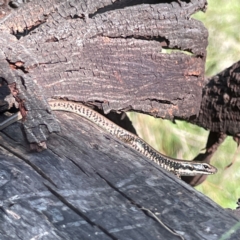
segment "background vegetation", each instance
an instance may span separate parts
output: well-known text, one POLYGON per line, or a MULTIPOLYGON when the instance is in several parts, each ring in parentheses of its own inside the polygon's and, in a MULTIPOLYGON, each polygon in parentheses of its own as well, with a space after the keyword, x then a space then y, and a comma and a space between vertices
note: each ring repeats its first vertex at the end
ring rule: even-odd
MULTIPOLYGON (((203 22, 209 33, 209 42, 207 59, 206 64, 206 76, 214 75, 240 59, 240 7, 239 0, 209 0, 208 5, 207 13, 197 13, 192 17, 203 22)), ((163 154, 177 158, 184 159, 193 159, 205 146, 209 132, 202 128, 182 121, 177 121, 176 124, 166 120, 158 119, 141 114, 136 114, 130 113, 129 115, 139 135, 151 145, 157 149, 163 154)), ((240 147, 238 151, 236 142, 233 141, 232 137, 228 137, 215 154, 211 163, 218 168, 218 174, 211 176, 202 184, 196 188, 202 192, 223 207, 236 208, 236 202, 240 195, 240 147), (224 168, 234 160, 234 165, 226 169, 224 168)))

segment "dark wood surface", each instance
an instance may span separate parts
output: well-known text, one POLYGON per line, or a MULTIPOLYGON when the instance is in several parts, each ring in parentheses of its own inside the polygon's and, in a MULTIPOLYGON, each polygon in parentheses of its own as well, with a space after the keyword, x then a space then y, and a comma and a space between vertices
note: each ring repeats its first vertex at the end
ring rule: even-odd
POLYGON ((211 131, 216 132, 226 133, 233 136, 240 137, 240 130, 239 132, 240 124, 240 61, 238 61, 228 68, 225 69, 219 73, 212 77, 208 79, 203 89, 203 96, 201 104, 201 108, 198 117, 195 122, 199 125, 211 130, 211 131))
MULTIPOLYGON (((1 148, 0 163, 1 174, 0 183, 0 211, 0 240, 19 239, 64 239, 144 239, 182 239, 165 229, 163 223, 187 240, 198 239, 218 240, 225 233, 238 223, 237 219, 206 197, 172 175, 160 169, 142 156, 113 138, 87 121, 73 114, 57 112, 56 115, 60 122, 61 128, 61 133, 51 135, 48 144, 48 149, 38 153, 28 151, 28 143, 24 141, 20 123, 14 124, 0 133, 0 144, 1 148), (153 214, 162 222, 157 221, 153 214)), ((232 234, 231 239, 239 239, 240 230, 232 234)))

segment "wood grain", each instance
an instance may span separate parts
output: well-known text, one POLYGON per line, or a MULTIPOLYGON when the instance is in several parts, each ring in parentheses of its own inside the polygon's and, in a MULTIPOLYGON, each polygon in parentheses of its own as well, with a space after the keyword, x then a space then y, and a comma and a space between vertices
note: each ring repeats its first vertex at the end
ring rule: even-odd
MULTIPOLYGON (((217 239, 238 222, 236 218, 203 195, 179 180, 174 176, 162 170, 134 151, 83 119, 71 113, 55 113, 61 124, 61 133, 52 135, 49 140, 48 149, 39 153, 26 151, 27 144, 18 123, 9 127, 0 135, 1 139, 1 208, 0 215, 1 226, 0 239, 28 239, 39 236, 44 236, 48 239, 162 239, 182 239, 170 232, 153 217, 151 213, 155 214, 161 221, 186 239, 217 239)), ((231 239, 238 239, 239 230, 232 234, 231 239)))

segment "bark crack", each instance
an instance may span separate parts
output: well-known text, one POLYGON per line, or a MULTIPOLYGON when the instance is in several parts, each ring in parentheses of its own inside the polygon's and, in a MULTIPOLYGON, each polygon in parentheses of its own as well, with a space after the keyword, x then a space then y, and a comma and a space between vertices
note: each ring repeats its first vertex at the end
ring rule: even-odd
MULTIPOLYGON (((42 177, 49 182, 54 186, 57 188, 57 186, 51 178, 43 172, 40 168, 30 161, 24 157, 24 154, 23 154, 18 151, 13 150, 8 144, 7 146, 4 144, 5 140, 4 142, 3 138, 0 145, 8 151, 25 162, 27 164, 34 170, 42 177)), ((7 144, 9 142, 7 141, 6 141, 7 144)))
MULTIPOLYGON (((134 6, 142 4, 147 4, 151 5, 158 4, 162 2, 161 0, 135 0, 131 1, 127 0, 123 0, 121 1, 116 1, 110 5, 108 5, 98 9, 97 11, 91 14, 89 14, 89 18, 93 18, 95 16, 99 14, 102 14, 106 12, 120 9, 124 9, 125 8, 134 6)), ((175 0, 171 0, 173 1, 175 0)))
MULTIPOLYGON (((80 169, 80 171, 86 175, 88 177, 90 177, 84 169, 77 163, 72 159, 70 157, 64 156, 69 160, 79 169, 80 169)), ((62 155, 60 155, 53 150, 53 149, 48 146, 48 149, 59 158, 62 159, 64 159, 60 156, 62 155)))
POLYGON ((133 205, 140 209, 146 216, 151 218, 155 221, 161 225, 168 231, 172 234, 178 237, 182 240, 184 240, 183 236, 179 234, 174 230, 169 227, 158 218, 150 209, 143 207, 143 206, 132 199, 123 192, 116 187, 103 176, 98 172, 96 172, 97 175, 106 182, 109 186, 110 187, 121 195, 125 198, 133 205))
POLYGON ((24 31, 18 31, 14 32, 13 30, 12 35, 14 35, 18 40, 22 37, 24 37, 28 35, 37 28, 43 24, 47 21, 47 17, 45 16, 44 20, 38 20, 34 25, 30 26, 27 27, 22 30, 24 31))
POLYGON ((102 231, 104 233, 108 236, 113 240, 117 240, 119 239, 112 234, 106 229, 100 225, 95 223, 79 209, 77 208, 68 201, 65 198, 52 188, 46 184, 44 182, 44 184, 49 191, 55 196, 64 204, 77 214, 93 227, 95 227, 102 231))

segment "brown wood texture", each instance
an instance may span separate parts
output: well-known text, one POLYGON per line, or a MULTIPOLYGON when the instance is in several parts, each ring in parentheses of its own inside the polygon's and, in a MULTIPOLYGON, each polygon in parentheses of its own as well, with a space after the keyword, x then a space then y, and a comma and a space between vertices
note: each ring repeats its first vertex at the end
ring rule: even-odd
MULTIPOLYGON (((140 1, 81 1, 70 4, 71 1, 56 1, 41 2, 32 1, 2 20, 1 29, 3 59, 6 63, 5 72, 10 66, 12 75, 20 74, 23 79, 27 76, 44 89, 44 97, 64 97, 74 100, 85 102, 100 103, 105 113, 115 110, 134 110, 152 115, 171 119, 175 116, 183 118, 188 118, 197 114, 200 106, 202 86, 204 79, 204 67, 208 34, 202 23, 189 17, 198 10, 205 10, 206 1, 174 2, 149 1, 142 5, 140 1), (173 50, 167 53, 163 52, 163 48, 173 50)), ((9 77, 4 75, 7 82, 16 81, 13 76, 9 77)), ((26 80, 26 88, 31 88, 26 80)))
POLYGON ((218 74, 208 79, 207 83, 203 89, 203 98, 201 103, 201 107, 199 115, 195 122, 200 125, 214 132, 220 132, 239 137, 240 129, 240 78, 240 60, 228 68, 224 70, 218 74))
MULTIPOLYGON (((237 219, 206 197, 172 175, 160 169, 150 161, 88 122, 73 114, 56 112, 61 125, 61 134, 51 134, 48 143, 48 149, 39 153, 27 151, 28 144, 23 137, 20 123, 13 124, 0 133, 1 165, 0 191, 1 189, 0 234, 0 240, 19 239, 124 239, 152 240, 159 239, 182 239, 166 229, 163 224, 182 236, 184 240, 201 239, 218 240, 225 233, 238 223, 237 219)), ((232 232, 231 240, 239 239, 240 230, 232 232)))

